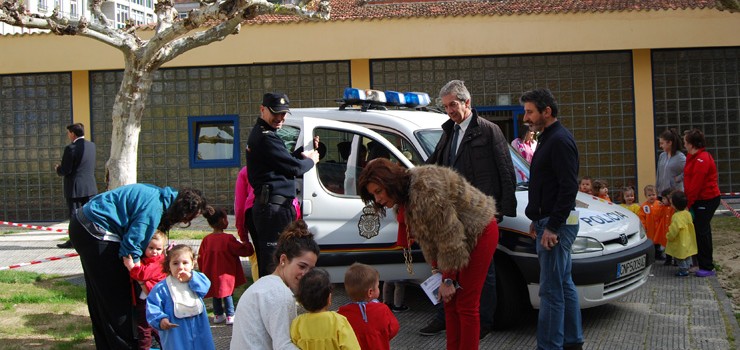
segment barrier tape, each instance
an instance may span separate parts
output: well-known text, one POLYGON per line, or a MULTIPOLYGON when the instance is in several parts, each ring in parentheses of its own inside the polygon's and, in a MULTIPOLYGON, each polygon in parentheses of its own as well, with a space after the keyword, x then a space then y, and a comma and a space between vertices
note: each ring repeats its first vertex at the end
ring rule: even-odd
POLYGON ((29 261, 31 262, 22 263, 6 266, 0 267, 0 271, 12 269, 27 266, 38 264, 45 262, 61 260, 62 259, 75 257, 80 255, 77 253, 69 253, 63 255, 45 258, 44 259, 29 261))
POLYGON ((740 192, 729 192, 727 193, 721 193, 721 196, 740 196, 740 192))
POLYGON ((5 221, 0 221, 0 224, 30 229, 37 230, 43 230, 61 233, 68 233, 68 229, 56 229, 54 228, 41 226, 24 224, 16 223, 5 221))
POLYGON ((740 213, 730 206, 728 203, 721 199, 721 204, 728 210, 736 217, 740 219, 740 213))

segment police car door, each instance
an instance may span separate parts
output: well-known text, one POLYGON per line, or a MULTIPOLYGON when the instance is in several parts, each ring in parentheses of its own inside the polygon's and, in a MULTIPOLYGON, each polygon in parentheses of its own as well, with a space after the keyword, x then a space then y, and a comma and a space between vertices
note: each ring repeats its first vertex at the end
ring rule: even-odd
POLYGON ((301 190, 304 219, 315 236, 323 251, 340 250, 375 249, 394 246, 397 239, 397 226, 395 216, 390 210, 383 219, 376 215, 370 208, 365 206, 359 196, 356 186, 359 175, 367 161, 374 157, 386 157, 408 168, 413 166, 405 156, 387 140, 375 132, 361 126, 325 119, 304 117, 302 121, 301 132, 298 142, 308 149, 314 148, 311 141, 318 134, 321 143, 319 149, 322 158, 316 166, 303 176, 301 190))

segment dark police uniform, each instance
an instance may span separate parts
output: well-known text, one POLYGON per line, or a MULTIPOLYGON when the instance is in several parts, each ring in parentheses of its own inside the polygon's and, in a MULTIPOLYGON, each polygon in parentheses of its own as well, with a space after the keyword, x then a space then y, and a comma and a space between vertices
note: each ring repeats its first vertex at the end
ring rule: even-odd
MULTIPOLYGON (((303 174, 314 166, 313 160, 309 158, 303 159, 301 153, 302 149, 298 149, 292 154, 288 152, 282 140, 275 134, 276 130, 259 117, 248 138, 246 155, 249 181, 254 189, 255 197, 255 202, 252 210, 256 233, 250 232, 257 256, 260 277, 271 274, 275 269, 274 253, 276 249, 279 235, 289 223, 295 220, 296 214, 292 202, 296 195, 295 177, 303 174)), ((263 106, 268 107, 273 111, 288 111, 288 98, 283 94, 267 93, 263 99, 263 106)))

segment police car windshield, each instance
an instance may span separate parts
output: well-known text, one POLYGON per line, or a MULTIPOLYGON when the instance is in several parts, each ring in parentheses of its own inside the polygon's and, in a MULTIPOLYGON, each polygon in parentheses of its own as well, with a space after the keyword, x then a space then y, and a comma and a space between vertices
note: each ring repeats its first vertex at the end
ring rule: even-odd
POLYGON ((425 158, 429 158, 429 156, 433 153, 436 146, 442 135, 442 129, 425 129, 421 130, 418 130, 413 133, 422 147, 425 154, 425 158))

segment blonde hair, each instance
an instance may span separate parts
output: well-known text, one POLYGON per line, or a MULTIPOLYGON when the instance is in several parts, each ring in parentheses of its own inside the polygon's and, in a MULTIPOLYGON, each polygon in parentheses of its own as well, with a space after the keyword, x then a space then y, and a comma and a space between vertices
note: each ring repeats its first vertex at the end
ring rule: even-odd
POLYGON ((347 270, 344 278, 345 290, 352 301, 365 301, 367 297, 367 291, 375 286, 376 283, 379 282, 379 272, 371 266, 360 263, 353 263, 347 270))

